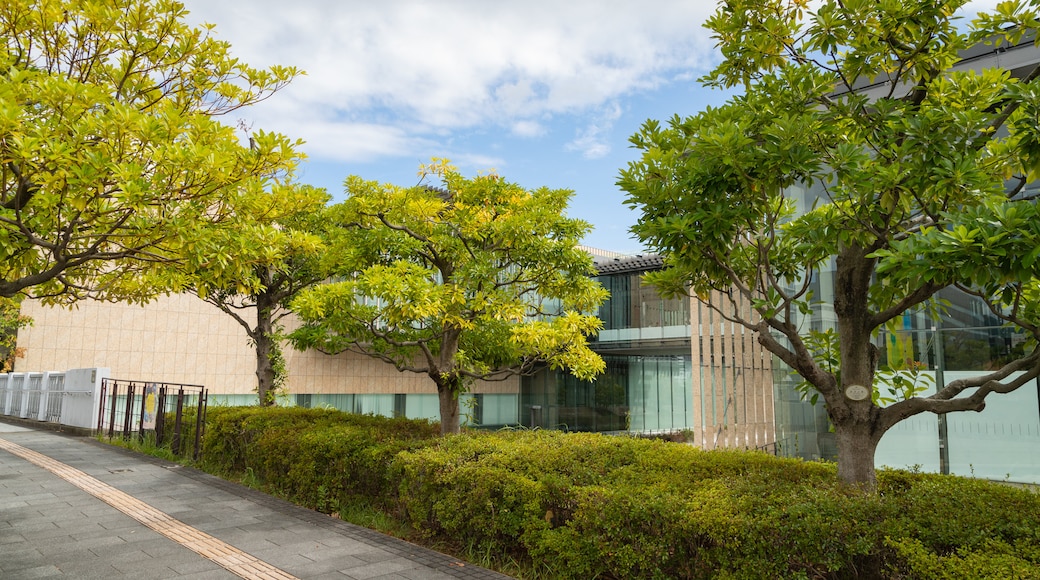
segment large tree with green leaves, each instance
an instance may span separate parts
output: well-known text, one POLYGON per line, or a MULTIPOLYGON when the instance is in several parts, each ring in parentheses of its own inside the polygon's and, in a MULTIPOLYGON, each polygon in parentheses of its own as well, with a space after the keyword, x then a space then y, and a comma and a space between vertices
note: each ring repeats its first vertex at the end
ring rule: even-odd
POLYGON ((883 434, 897 423, 916 414, 982 410, 988 396, 1013 391, 1040 374, 1040 352, 1034 342, 1025 355, 977 377, 938 386, 935 395, 920 396, 909 389, 894 404, 880 405, 878 332, 911 309, 927 307, 941 289, 957 289, 984 303, 996 316, 1033 337, 1040 338, 1040 215, 1026 185, 1036 179, 1040 162, 1040 85, 1035 64, 1014 72, 960 63, 962 51, 979 45, 1006 48, 1034 39, 1038 26, 1036 4, 1009 1, 965 26, 952 18, 964 0, 824 0, 812 11, 805 0, 728 0, 707 23, 722 49, 722 62, 702 81, 710 86, 740 89, 725 105, 663 124, 651 119, 631 140, 643 157, 622 171, 619 183, 641 215, 633 231, 647 244, 666 256, 667 269, 648 276, 659 288, 705 298, 722 316, 756 333, 760 343, 805 379, 822 397, 836 435, 840 477, 868 489, 875 487, 874 452, 883 434), (799 325, 799 314, 815 308, 809 283, 817 272, 833 267, 835 333, 799 325), (814 185, 823 192, 818 204, 796 214, 791 186, 814 185), (754 306, 749 312, 735 306, 738 301, 754 306))
POLYGON ((426 175, 440 180, 437 188, 425 183, 407 189, 351 177, 346 180, 347 200, 334 207, 333 223, 342 226, 341 238, 329 253, 339 261, 339 281, 314 287, 297 298, 292 305, 304 324, 292 335, 296 345, 333 353, 348 350, 389 362, 399 370, 427 374, 437 387, 442 433, 459 431, 459 397, 476 379, 496 380, 536 370, 541 364, 566 369, 580 377, 591 378, 603 371, 604 362, 588 348, 586 338, 600 329, 600 320, 590 313, 606 298, 606 291, 590 277, 595 273, 591 257, 577 246, 589 224, 564 216, 572 191, 544 188, 529 191, 492 173, 468 179, 442 160, 423 168, 426 175))
MULTIPOLYGON (((299 73, 291 68, 254 69, 230 56, 229 45, 212 37, 209 29, 187 26, 184 6, 172 0, 12 0, 0 4, 0 169, 0 298, 28 294, 64 303, 88 295, 109 299, 143 300, 159 289, 141 281, 154 265, 183 259, 184 250, 206 245, 228 233, 222 226, 250 198, 288 177, 299 159, 292 142, 280 135, 258 132, 249 137, 253 146, 244 146, 231 124, 220 123, 220 117, 269 97, 299 73)), ((252 264, 232 254, 207 256, 211 268, 248 271, 252 264)))

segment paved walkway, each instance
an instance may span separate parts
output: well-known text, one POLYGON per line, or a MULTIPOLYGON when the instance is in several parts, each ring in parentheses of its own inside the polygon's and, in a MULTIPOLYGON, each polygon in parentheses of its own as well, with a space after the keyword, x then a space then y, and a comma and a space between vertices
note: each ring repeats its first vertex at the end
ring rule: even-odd
POLYGON ((406 542, 314 512, 195 470, 100 443, 92 439, 21 427, 0 421, 0 579, 65 578, 80 580, 128 578, 257 579, 283 580, 300 579, 444 580, 451 579, 491 580, 507 577, 406 542))

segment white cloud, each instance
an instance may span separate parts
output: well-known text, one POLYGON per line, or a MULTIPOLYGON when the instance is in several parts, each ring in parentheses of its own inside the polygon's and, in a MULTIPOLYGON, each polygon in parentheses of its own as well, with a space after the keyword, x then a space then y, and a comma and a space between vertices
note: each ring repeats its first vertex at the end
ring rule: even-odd
POLYGON ((634 91, 651 89, 690 69, 704 70, 712 55, 712 43, 700 26, 715 4, 682 0, 646 0, 642 2, 599 0, 492 2, 473 0, 398 0, 387 2, 319 0, 227 2, 185 0, 193 22, 214 22, 217 36, 230 41, 235 55, 255 66, 281 64, 301 67, 308 72, 275 98, 251 110, 259 127, 276 128, 307 140, 309 153, 344 160, 383 155, 389 148, 410 146, 439 130, 498 124, 519 136, 539 136, 544 130, 542 123, 531 121, 562 114, 583 114, 634 91), (354 142, 337 142, 343 135, 355 138, 354 142))
POLYGON ((603 157, 610 153, 611 148, 607 139, 609 132, 613 127, 614 122, 621 116, 622 110, 619 104, 613 103, 600 111, 596 119, 579 132, 578 136, 566 146, 567 150, 580 151, 585 159, 595 159, 603 157))
POLYGON ((546 128, 542 124, 535 121, 527 120, 520 120, 514 122, 512 125, 511 130, 514 135, 525 137, 538 137, 546 133, 546 128))
POLYGON ((506 162, 501 158, 479 154, 459 153, 446 155, 452 160, 452 163, 462 169, 464 173, 469 174, 482 173, 480 174, 494 173, 506 166, 506 162))

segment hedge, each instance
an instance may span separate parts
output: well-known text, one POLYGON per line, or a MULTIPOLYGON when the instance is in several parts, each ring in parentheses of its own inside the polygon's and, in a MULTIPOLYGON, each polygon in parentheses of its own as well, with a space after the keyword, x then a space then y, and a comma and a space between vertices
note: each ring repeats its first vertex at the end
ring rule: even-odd
POLYGON ((440 432, 438 426, 425 421, 383 418, 323 409, 237 407, 223 408, 209 408, 203 447, 203 467, 209 471, 224 475, 247 475, 261 483, 264 489, 308 507, 331 514, 339 503, 353 497, 363 497, 383 505, 396 503, 389 466, 399 452, 427 444, 440 432))

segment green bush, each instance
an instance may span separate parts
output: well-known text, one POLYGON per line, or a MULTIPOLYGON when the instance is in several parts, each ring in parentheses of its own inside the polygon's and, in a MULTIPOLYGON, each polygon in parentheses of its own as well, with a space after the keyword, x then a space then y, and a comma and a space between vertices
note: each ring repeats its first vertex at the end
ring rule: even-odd
POLYGON ((922 553, 936 556, 950 571, 1007 570, 1012 563, 1018 578, 1036 577, 1040 498, 1029 491, 978 481, 903 472, 883 472, 881 494, 866 495, 840 484, 832 465, 777 458, 760 453, 729 451, 704 452, 686 445, 629 438, 553 432, 512 432, 456 436, 396 458, 403 511, 425 536, 468 539, 483 549, 545 565, 559 578, 836 578, 915 577, 917 566, 930 566, 932 561, 908 549, 898 550, 888 537, 920 537, 922 553), (1008 547, 988 561, 986 541, 1008 547), (949 513, 956 504, 969 508, 966 513, 949 513), (954 545, 964 546, 957 555, 949 551, 954 545))
POLYGON ((776 458, 759 452, 703 451, 684 444, 634 438, 541 431, 478 432, 439 438, 436 426, 423 422, 352 415, 322 409, 212 409, 205 439, 205 459, 211 468, 227 473, 249 471, 268 488, 316 509, 331 510, 343 499, 353 497, 398 515, 422 537, 510 561, 522 561, 554 578, 726 578, 730 579, 785 578, 1040 578, 1040 495, 1027 490, 962 478, 895 471, 879 472, 879 494, 864 494, 840 483, 833 465, 776 458))
POLYGON ((208 417, 203 449, 203 464, 208 470, 227 475, 241 475, 248 473, 267 490, 309 507, 327 512, 335 511, 340 503, 350 496, 360 496, 382 503, 396 503, 396 489, 389 479, 389 465, 399 452, 424 445, 438 434, 438 428, 426 421, 380 418, 324 409, 274 408, 215 408, 208 417))

